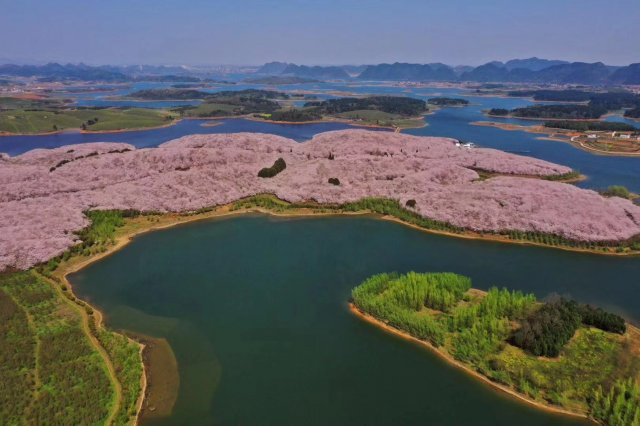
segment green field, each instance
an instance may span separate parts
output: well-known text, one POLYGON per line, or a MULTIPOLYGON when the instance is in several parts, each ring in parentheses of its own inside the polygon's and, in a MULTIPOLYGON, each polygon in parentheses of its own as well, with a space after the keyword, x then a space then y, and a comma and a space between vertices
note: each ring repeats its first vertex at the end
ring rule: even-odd
POLYGON ((157 127, 171 123, 174 117, 169 112, 149 109, 131 108, 129 109, 82 109, 49 111, 39 110, 35 111, 21 109, 0 111, 0 132, 6 132, 20 134, 31 134, 42 133, 72 129, 81 129, 89 131, 108 131, 157 127))
POLYGON ((12 97, 0 97, 0 110, 21 109, 34 109, 43 110, 63 107, 69 101, 67 100, 56 98, 34 99, 24 99, 12 97))
POLYGON ((109 417, 115 396, 106 365, 100 353, 90 342, 83 328, 83 320, 78 308, 74 304, 58 295, 57 291, 45 280, 30 272, 0 276, 0 328, 0 352, 2 359, 0 366, 0 387, 0 424, 93 424, 102 422, 109 417))
POLYGON ((33 271, 0 274, 0 424, 101 424, 110 419, 117 425, 129 424, 136 413, 136 405, 141 389, 142 367, 138 344, 121 335, 96 327, 92 308, 75 298, 65 286, 60 287, 33 271))
POLYGON ((390 326, 431 344, 441 352, 497 383, 504 385, 538 402, 555 405, 579 413, 588 414, 609 424, 622 425, 637 425, 640 420, 639 380, 640 376, 640 337, 637 329, 628 327, 623 331, 613 331, 612 324, 622 320, 618 317, 600 310, 596 322, 584 312, 597 312, 568 301, 541 303, 532 295, 495 288, 486 293, 472 289, 470 278, 450 273, 419 274, 411 272, 405 275, 381 274, 371 277, 353 290, 351 299, 357 308, 390 326), (557 345, 561 348, 557 357, 535 354, 516 346, 519 329, 530 330, 528 343, 533 342, 546 351, 557 345), (620 400, 616 402, 616 385, 626 388, 620 400), (577 321, 573 330, 569 321, 577 321), (566 334, 568 339, 565 344, 561 337, 566 334), (567 305, 575 311, 564 310, 567 305))
POLYGON ((188 117, 211 117, 224 116, 235 115, 241 112, 241 107, 236 105, 220 103, 203 103, 190 109, 184 109, 184 115, 188 117))
POLYGON ((401 129, 418 127, 422 127, 425 125, 425 121, 420 118, 406 118, 399 114, 392 114, 387 112, 368 109, 361 110, 342 112, 334 115, 334 117, 341 118, 354 121, 362 124, 389 127, 400 127, 401 129))
POLYGON ((425 121, 420 118, 406 118, 399 114, 389 113, 377 110, 357 110, 353 111, 343 112, 334 115, 335 117, 354 121, 361 124, 368 125, 375 125, 387 127, 412 128, 421 127, 425 126, 425 121))

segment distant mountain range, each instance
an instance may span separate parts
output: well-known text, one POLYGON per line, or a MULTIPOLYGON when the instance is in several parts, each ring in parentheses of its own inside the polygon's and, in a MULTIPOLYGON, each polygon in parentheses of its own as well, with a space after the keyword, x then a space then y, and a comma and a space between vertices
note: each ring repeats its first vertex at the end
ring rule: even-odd
POLYGON ((289 63, 283 62, 279 62, 275 61, 273 62, 266 63, 259 68, 256 73, 260 74, 275 75, 282 74, 289 65, 289 63))
POLYGON ((48 79, 57 80, 68 80, 68 79, 104 81, 112 82, 121 81, 126 81, 128 78, 124 73, 113 70, 113 67, 105 66, 96 67, 82 64, 69 64, 63 65, 56 63, 51 63, 44 65, 16 65, 12 64, 0 65, 0 75, 12 76, 33 77, 35 76, 48 79))
POLYGON ((560 84, 567 83, 597 85, 610 83, 610 78, 616 68, 607 66, 600 62, 591 64, 578 62, 553 65, 535 70, 528 68, 514 68, 510 69, 505 66, 502 67, 492 63, 483 65, 465 73, 460 76, 460 80, 464 81, 487 82, 521 82, 544 83, 556 83, 560 84))
POLYGON ((345 68, 338 66, 312 66, 298 65, 289 63, 277 62, 270 62, 259 68, 256 72, 260 74, 275 75, 285 75, 311 79, 327 80, 334 79, 348 79, 351 77, 345 68))
POLYGON ((443 64, 419 64, 395 63, 393 64, 384 64, 369 66, 358 76, 359 79, 370 80, 401 80, 424 81, 445 81, 456 80, 457 76, 454 70, 450 67, 443 64))
MULTIPOLYGON (((326 66, 310 66, 281 62, 269 62, 258 68, 244 67, 242 73, 255 73, 262 76, 298 77, 302 79, 325 80, 344 80, 356 78, 362 80, 385 80, 390 81, 495 82, 602 85, 640 84, 640 62, 621 67, 609 66, 600 62, 590 63, 542 59, 534 57, 526 59, 515 59, 505 62, 494 61, 477 67, 465 66, 451 66, 440 63, 419 64, 401 63, 370 65, 326 66)), ((162 80, 163 76, 170 76, 175 81, 196 81, 200 77, 205 78, 213 69, 185 67, 187 66, 93 66, 82 64, 66 64, 51 63, 44 65, 0 65, 0 76, 12 76, 35 77, 45 80, 76 80, 116 82, 121 81, 162 80)), ((218 73, 224 73, 225 67, 214 70, 218 73)))
POLYGON ((375 80, 447 81, 496 82, 602 85, 611 84, 638 84, 640 80, 640 64, 634 64, 624 67, 616 67, 608 66, 600 62, 592 63, 554 61, 535 58, 520 60, 512 60, 505 63, 499 62, 492 62, 470 69, 454 68, 439 64, 429 64, 425 65, 397 63, 393 64, 384 64, 368 67, 359 77, 360 79, 375 80))
POLYGON ((612 75, 608 78, 611 82, 619 84, 623 84, 640 85, 640 63, 636 63, 625 67, 622 67, 614 71, 612 75))
POLYGON ((136 81, 199 81, 214 75, 222 75, 235 72, 255 72, 255 67, 226 67, 222 66, 210 67, 166 66, 144 65, 118 66, 109 65, 97 66, 82 64, 69 64, 49 63, 44 65, 22 65, 10 64, 0 65, 0 76, 38 77, 40 80, 51 81, 78 80, 89 81, 123 82, 136 81))
POLYGON ((505 62, 494 61, 477 67, 465 66, 452 67, 441 63, 420 64, 400 63, 371 65, 367 66, 358 74, 353 72, 354 67, 308 67, 279 62, 273 62, 266 64, 257 70, 258 73, 272 75, 293 75, 301 77, 321 79, 347 79, 346 70, 354 77, 363 80, 414 81, 449 81, 536 83, 597 85, 618 84, 640 84, 640 63, 622 67, 608 66, 600 62, 594 63, 572 62, 543 59, 534 57, 526 59, 515 59, 505 62))
MULTIPOLYGON (((503 66, 507 69, 511 70, 519 68, 527 69, 533 71, 537 71, 557 65, 562 65, 567 64, 570 62, 559 60, 552 60, 542 59, 535 57, 525 59, 515 59, 507 61, 503 66)), ((500 66, 501 62, 495 62, 495 64, 500 66)))

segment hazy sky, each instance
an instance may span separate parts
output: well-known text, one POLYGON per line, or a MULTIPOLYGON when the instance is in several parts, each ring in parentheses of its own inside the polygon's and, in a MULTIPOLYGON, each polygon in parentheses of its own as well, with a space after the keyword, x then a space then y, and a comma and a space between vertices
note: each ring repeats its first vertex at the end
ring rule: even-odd
POLYGON ((489 61, 533 56, 590 62, 599 61, 616 65, 640 61, 640 0, 315 0, 231 0, 0 0, 0 60, 84 62, 94 64, 257 64, 273 60, 310 64, 362 64, 400 61, 426 63, 437 62, 475 65, 489 61))

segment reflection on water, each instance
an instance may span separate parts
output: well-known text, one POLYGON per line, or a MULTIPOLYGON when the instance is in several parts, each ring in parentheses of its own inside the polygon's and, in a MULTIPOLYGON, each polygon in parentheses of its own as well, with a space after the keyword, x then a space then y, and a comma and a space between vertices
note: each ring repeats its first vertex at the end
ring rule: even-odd
POLYGON ((70 277, 78 296, 88 299, 106 313, 109 326, 167 339, 176 355, 180 376, 180 391, 171 417, 148 420, 154 424, 335 425, 462 424, 487 425, 503 424, 534 425, 581 424, 585 422, 536 410, 480 383, 423 348, 392 336, 355 318, 346 308, 351 289, 370 275, 385 271, 451 271, 472 277, 474 287, 485 289, 495 285, 535 293, 540 299, 554 292, 621 313, 631 320, 640 321, 640 307, 637 302, 640 258, 624 258, 576 253, 553 249, 453 238, 428 234, 394 223, 359 217, 333 217, 291 220, 264 216, 244 216, 231 219, 194 223, 140 236, 124 249, 70 277))

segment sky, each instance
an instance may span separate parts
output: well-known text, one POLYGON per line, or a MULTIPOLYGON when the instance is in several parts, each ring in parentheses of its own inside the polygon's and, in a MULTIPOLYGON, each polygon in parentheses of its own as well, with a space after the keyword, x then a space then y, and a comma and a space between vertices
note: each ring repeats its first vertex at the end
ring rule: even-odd
POLYGON ((489 61, 536 56, 546 58, 624 65, 640 61, 640 0, 314 0, 49 0, 0 0, 0 62, 41 63, 51 61, 96 64, 174 64, 209 65, 220 64, 255 65, 274 60, 306 64, 368 64, 386 62, 446 63, 452 65, 478 65, 489 61))

